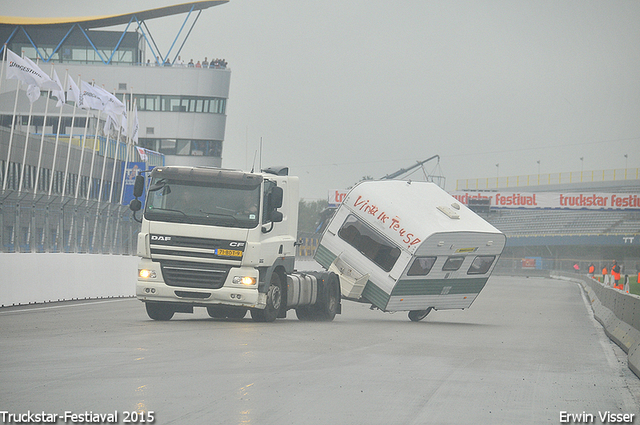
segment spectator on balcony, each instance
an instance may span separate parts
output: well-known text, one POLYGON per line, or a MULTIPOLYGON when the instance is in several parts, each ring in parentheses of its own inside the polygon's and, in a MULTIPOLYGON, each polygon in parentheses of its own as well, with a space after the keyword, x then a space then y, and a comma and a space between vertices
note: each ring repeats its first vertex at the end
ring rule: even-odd
POLYGON ((189 67, 194 67, 195 65, 193 61, 193 59, 191 59, 189 63, 186 65, 189 67))

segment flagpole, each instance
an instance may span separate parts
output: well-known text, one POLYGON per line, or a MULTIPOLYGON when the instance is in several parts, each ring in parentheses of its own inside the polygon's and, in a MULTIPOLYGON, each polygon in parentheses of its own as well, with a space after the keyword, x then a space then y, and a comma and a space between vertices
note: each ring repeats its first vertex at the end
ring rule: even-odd
MULTIPOLYGON (((60 106, 60 109, 58 119, 56 136, 55 143, 53 159, 50 182, 49 181, 48 197, 51 197, 53 182, 55 178, 55 171, 57 155, 59 144, 59 139, 61 126, 62 114, 64 106, 66 99, 60 106)), ((67 86, 68 80, 68 68, 65 73, 63 92, 67 86)), ((75 113, 75 106, 74 111, 75 113)))
MULTIPOLYGON (((48 90, 46 99, 45 110, 43 121, 42 131, 37 165, 36 170, 36 176, 34 184, 34 188, 33 197, 35 199, 37 192, 40 175, 40 169, 42 158, 44 143, 45 131, 49 105, 49 101, 51 94, 51 90, 48 90)), ((51 75, 53 75, 53 65, 50 66, 52 70, 51 75)))
MULTIPOLYGON (((129 157, 130 145, 130 131, 133 124, 133 108, 132 106, 135 102, 133 98, 132 90, 131 88, 130 96, 130 100, 128 104, 130 105, 127 122, 127 136, 125 140, 125 159, 123 165, 123 171, 121 179, 121 191, 120 195, 118 199, 118 211, 120 211, 123 199, 123 194, 126 181, 126 174, 129 157)), ((114 253, 117 242, 118 232, 120 226, 119 225, 122 217, 118 216, 118 220, 116 221, 116 225, 114 235, 113 247, 112 249, 114 253)), ((124 94, 124 98, 126 102, 126 94, 124 94)))
POLYGON ((7 59, 7 47, 8 49, 7 43, 4 43, 3 58, 3 65, 1 69, 0 70, 0 94, 1 92, 2 83, 4 79, 4 75, 5 67, 7 63, 6 61, 7 59))
POLYGON ((12 143, 15 130, 15 124, 17 109, 18 98, 20 85, 20 81, 16 81, 17 84, 14 105, 10 135, 6 162, 5 167, 5 172, 4 176, 5 176, 3 183, 3 191, 6 190, 8 179, 9 181, 8 169, 9 171, 9 165, 11 157, 12 143))
MULTIPOLYGON (((100 187, 100 192, 99 190, 100 195, 99 198, 101 202, 102 200, 102 194, 104 179, 106 165, 106 161, 108 154, 109 150, 110 138, 110 132, 108 132, 106 136, 105 151, 104 149, 103 158, 103 163, 101 172, 100 187)), ((96 133, 97 135, 97 130, 96 133)))
MULTIPOLYGON (((112 206, 113 194, 114 192, 116 168, 118 156, 120 141, 120 136, 124 115, 120 114, 120 122, 117 129, 116 138, 116 148, 113 160, 112 172, 109 199, 107 206, 108 212, 106 218, 105 227, 103 235, 102 252, 104 252, 106 245, 106 240, 108 232, 112 206)), ((109 244, 111 252, 112 254, 114 250, 114 244, 109 244)), ((114 232, 114 241, 117 237, 117 234, 114 232)))
MULTIPOLYGON (((119 203, 122 204, 123 202, 124 191, 127 168, 129 160, 129 155, 131 148, 131 132, 129 130, 126 144, 127 148, 124 167, 123 166, 122 185, 121 190, 120 199, 119 203)), ((129 126, 131 130, 134 124, 133 120, 134 110, 136 106, 137 99, 133 99, 133 96, 131 92, 132 103, 133 105, 129 115, 132 118, 128 121, 132 121, 129 126)))
MULTIPOLYGON (((89 200, 92 184, 92 175, 94 166, 95 158, 95 147, 97 138, 98 126, 101 114, 101 110, 98 110, 98 113, 95 133, 92 156, 90 171, 89 178, 89 187, 87 193, 86 199, 89 200)), ((85 126, 85 131, 83 139, 83 146, 87 135, 88 119, 85 126)), ((82 154, 84 154, 84 148, 81 155, 81 162, 82 160, 82 154)), ((76 199, 78 196, 78 192, 76 189, 76 199)), ((98 195, 98 199, 100 198, 98 195)), ((79 175, 80 177, 80 170, 79 175)), ((81 164, 82 166, 82 161, 81 164)))
POLYGON ((33 103, 31 103, 30 106, 28 118, 24 149, 22 167, 18 187, 19 194, 22 190, 23 179, 26 167, 26 160, 28 148, 31 122, 32 116, 33 103))
MULTIPOLYGON (((78 104, 78 99, 75 100, 72 115, 70 135, 68 143, 68 147, 66 160, 65 169, 63 177, 63 186, 61 196, 62 200, 66 193, 65 191, 68 172, 69 166, 70 161, 71 147, 73 136, 73 131, 75 123, 75 117, 76 111, 78 104)), ((89 112, 87 109, 87 115, 86 120, 90 119, 89 118, 89 112)), ((80 76, 79 74, 78 79, 80 83, 80 76)), ((50 191, 51 194, 51 188, 50 191)))
MULTIPOLYGON (((113 167, 112 171, 111 184, 109 200, 109 203, 112 203, 113 197, 116 168, 118 155, 120 142, 120 136, 122 125, 124 115, 120 115, 120 124, 117 130, 116 149, 114 157, 113 167)), ((123 98, 126 103, 126 93, 123 98)))

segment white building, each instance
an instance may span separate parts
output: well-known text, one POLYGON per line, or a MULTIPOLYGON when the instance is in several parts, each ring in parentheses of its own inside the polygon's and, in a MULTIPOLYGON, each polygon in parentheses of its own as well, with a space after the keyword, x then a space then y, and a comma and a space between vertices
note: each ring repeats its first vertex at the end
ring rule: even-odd
POLYGON ((108 242, 125 238, 107 232, 117 232, 120 222, 109 224, 107 216, 115 211, 125 222, 127 212, 120 206, 123 190, 123 165, 131 161, 145 162, 149 165, 194 165, 221 166, 231 71, 224 60, 213 60, 211 66, 198 68, 180 64, 177 59, 201 13, 215 13, 209 8, 224 4, 229 0, 192 2, 120 15, 86 18, 34 18, 0 17, 0 52, 4 58, 5 48, 31 59, 47 74, 55 70, 62 81, 67 73, 70 78, 96 84, 137 106, 139 125, 138 144, 148 152, 142 155, 122 141, 109 140, 102 132, 105 115, 98 119, 98 112, 75 111, 71 104, 64 105, 61 113, 54 98, 47 100, 45 95, 31 105, 18 81, 3 78, 0 83, 0 251, 52 251, 111 252, 116 243, 108 242), (172 44, 161 51, 144 21, 175 15, 185 16, 184 24, 175 29, 176 36, 172 44), (78 214, 86 221, 94 214, 105 223, 94 222, 91 232, 80 229, 78 214), (97 239, 109 245, 96 249, 97 239), (61 211, 62 204, 72 212, 61 211), (50 212, 61 210, 55 217, 50 212))

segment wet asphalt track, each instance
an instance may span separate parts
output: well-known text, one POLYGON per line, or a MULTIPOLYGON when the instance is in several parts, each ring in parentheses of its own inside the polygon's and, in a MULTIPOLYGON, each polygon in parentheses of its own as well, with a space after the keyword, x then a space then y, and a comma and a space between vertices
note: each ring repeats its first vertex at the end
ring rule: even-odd
POLYGON ((557 280, 493 276, 470 310, 432 312, 423 322, 410 322, 405 312, 390 314, 370 310, 365 305, 343 301, 343 313, 330 323, 298 322, 293 311, 274 323, 255 323, 250 320, 228 321, 210 319, 202 307, 193 314, 176 314, 169 323, 148 320, 142 303, 134 299, 82 301, 0 309, 0 410, 15 413, 119 413, 119 423, 130 411, 153 411, 156 424, 523 424, 561 423, 560 412, 593 414, 599 424, 598 412, 640 413, 640 384, 626 366, 626 356, 606 338, 587 307, 577 284, 557 280))

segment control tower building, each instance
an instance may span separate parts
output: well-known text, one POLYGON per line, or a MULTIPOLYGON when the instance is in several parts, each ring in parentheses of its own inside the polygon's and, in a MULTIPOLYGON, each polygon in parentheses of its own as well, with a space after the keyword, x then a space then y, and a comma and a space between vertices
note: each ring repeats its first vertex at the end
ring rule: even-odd
MULTIPOLYGON (((117 15, 86 18, 36 18, 0 17, 0 38, 7 48, 36 62, 46 73, 50 72, 49 64, 54 64, 60 79, 64 78, 60 70, 68 70, 70 78, 93 81, 120 98, 133 96, 136 100, 139 123, 139 146, 164 154, 165 165, 192 165, 221 166, 230 80, 230 69, 224 60, 214 61, 207 67, 189 66, 178 59, 194 27, 202 13, 211 13, 207 9, 227 3, 227 0, 189 2, 155 9, 117 15), (179 14, 185 18, 170 46, 162 51, 145 22, 152 19, 158 19, 179 14), (118 31, 104 28, 125 28, 118 31)), ((15 80, 4 80, 0 89, 0 126, 10 127, 14 104, 15 80)), ((41 102, 34 104, 31 134, 43 132, 44 107, 41 102)), ((29 107, 25 96, 21 96, 17 115, 22 116, 25 126, 29 107)), ((61 133, 69 133, 71 122, 71 108, 63 113, 61 133)), ((57 122, 53 112, 44 125, 45 134, 57 133, 53 125, 57 122)), ((82 132, 82 128, 76 128, 73 135, 82 132)))

